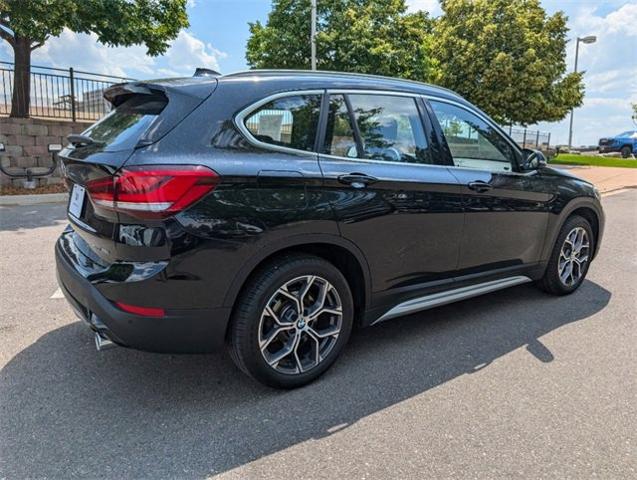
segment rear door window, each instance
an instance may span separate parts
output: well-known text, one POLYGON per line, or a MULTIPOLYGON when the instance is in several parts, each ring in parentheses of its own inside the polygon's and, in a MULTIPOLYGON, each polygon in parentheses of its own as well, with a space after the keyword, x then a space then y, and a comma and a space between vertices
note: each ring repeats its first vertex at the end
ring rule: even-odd
POLYGON ((318 94, 288 96, 276 99, 264 105, 245 118, 245 126, 256 140, 268 144, 306 151, 313 151, 319 119, 322 95, 318 94))
POLYGON ((348 98, 353 112, 363 149, 362 158, 395 162, 429 164, 434 163, 431 154, 415 98, 408 96, 380 95, 365 94, 349 94, 348 98))

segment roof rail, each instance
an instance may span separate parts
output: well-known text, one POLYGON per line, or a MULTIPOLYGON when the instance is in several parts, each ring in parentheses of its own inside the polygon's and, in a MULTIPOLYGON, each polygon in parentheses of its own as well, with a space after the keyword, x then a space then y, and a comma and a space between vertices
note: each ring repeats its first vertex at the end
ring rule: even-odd
POLYGON ((371 79, 381 79, 398 82, 404 82, 421 86, 431 87, 445 91, 455 96, 459 95, 455 92, 445 87, 420 81, 396 77, 387 76, 354 72, 319 70, 289 69, 251 69, 249 70, 244 70, 222 75, 222 77, 236 77, 247 76, 257 74, 286 74, 327 75, 338 75, 348 77, 357 77, 371 79))

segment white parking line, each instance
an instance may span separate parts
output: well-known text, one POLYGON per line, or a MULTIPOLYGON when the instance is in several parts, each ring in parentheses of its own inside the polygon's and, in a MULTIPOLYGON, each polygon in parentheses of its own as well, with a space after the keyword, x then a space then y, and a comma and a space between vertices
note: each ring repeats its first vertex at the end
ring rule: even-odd
POLYGON ((60 288, 59 288, 48 298, 53 299, 57 299, 64 298, 64 296, 60 288))

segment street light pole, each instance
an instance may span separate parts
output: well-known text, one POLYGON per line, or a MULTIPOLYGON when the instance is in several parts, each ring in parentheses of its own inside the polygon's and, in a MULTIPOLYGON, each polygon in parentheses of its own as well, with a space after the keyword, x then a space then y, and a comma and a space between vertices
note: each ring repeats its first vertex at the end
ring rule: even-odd
MULTIPOLYGON (((579 42, 586 44, 591 44, 596 42, 596 36, 587 36, 582 38, 578 37, 576 41, 575 61, 574 68, 574 73, 577 73, 578 69, 579 42)), ((570 150, 572 146, 573 121, 573 109, 571 109, 570 116, 569 132, 568 141, 568 149, 570 150)))
POLYGON ((316 70, 317 67, 316 62, 316 32, 317 10, 317 0, 311 0, 311 70, 316 70))

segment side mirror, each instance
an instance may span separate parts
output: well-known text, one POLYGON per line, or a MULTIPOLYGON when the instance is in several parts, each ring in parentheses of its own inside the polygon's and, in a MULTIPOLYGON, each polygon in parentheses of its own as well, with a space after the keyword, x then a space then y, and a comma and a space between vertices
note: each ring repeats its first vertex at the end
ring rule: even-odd
POLYGON ((524 171, 536 170, 546 165, 547 161, 545 155, 539 150, 527 149, 523 149, 523 159, 521 167, 524 171))
POLYGON ((56 153, 60 152, 63 148, 62 144, 49 144, 48 147, 48 151, 51 153, 56 153))

